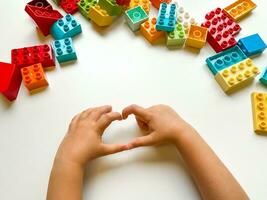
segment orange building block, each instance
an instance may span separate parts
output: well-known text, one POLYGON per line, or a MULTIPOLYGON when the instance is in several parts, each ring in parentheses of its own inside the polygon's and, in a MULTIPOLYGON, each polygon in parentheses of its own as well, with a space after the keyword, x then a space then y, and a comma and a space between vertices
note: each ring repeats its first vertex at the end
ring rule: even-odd
POLYGON ((140 31, 147 40, 151 43, 152 43, 159 39, 160 38, 165 36, 165 32, 163 31, 159 31, 156 29, 157 17, 156 19, 155 17, 151 19, 146 21, 147 22, 142 23, 141 26, 140 31))
POLYGON ((186 46, 190 46, 195 48, 199 48, 199 49, 205 46, 207 38, 208 30, 207 28, 195 25, 191 25, 190 29, 189 30, 188 37, 185 44, 186 46))
POLYGON ((172 0, 150 0, 152 5, 157 9, 159 9, 161 3, 165 3, 164 2, 168 4, 171 3, 172 0))
POLYGON ((49 85, 47 80, 41 63, 39 63, 26 67, 22 68, 21 71, 24 84, 26 87, 30 92, 32 91, 46 87, 49 85))
POLYGON ((131 0, 130 3, 129 8, 133 8, 139 6, 140 6, 144 9, 146 13, 149 13, 150 9, 150 4, 149 0, 131 0))

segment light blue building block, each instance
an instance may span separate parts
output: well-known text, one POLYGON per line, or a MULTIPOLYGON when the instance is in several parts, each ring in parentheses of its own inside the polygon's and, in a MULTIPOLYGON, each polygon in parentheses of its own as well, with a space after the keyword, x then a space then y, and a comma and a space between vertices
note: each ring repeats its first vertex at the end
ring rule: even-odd
POLYGON ((55 22, 51 28, 51 31, 50 31, 54 38, 58 40, 70 37, 73 37, 81 33, 82 31, 81 26, 75 19, 71 14, 67 14, 66 16, 62 18, 55 22))
POLYGON ((246 59, 247 57, 237 45, 233 47, 214 55, 215 56, 210 57, 206 59, 206 62, 210 70, 212 71, 213 75, 215 75, 220 71, 222 70, 246 59))
POLYGON ((260 79, 260 82, 265 85, 267 86, 267 67, 266 67, 260 79))
POLYGON ((59 63, 75 60, 77 60, 77 56, 73 45, 72 40, 71 38, 64 38, 66 39, 57 40, 53 42, 53 49, 56 57, 59 63))
POLYGON ((136 6, 138 7, 135 7, 126 11, 125 14, 125 19, 128 25, 131 29, 132 31, 136 31, 140 29, 141 24, 147 20, 148 20, 148 16, 144 9, 140 6, 136 6))
POLYGON ((248 36, 238 40, 238 45, 245 54, 249 57, 251 57, 262 53, 267 47, 265 43, 259 35, 260 34, 255 34, 248 36))
POLYGON ((176 14, 177 7, 176 9, 176 4, 172 4, 162 3, 160 5, 159 12, 157 20, 156 29, 160 31, 165 31, 170 32, 174 31, 176 23, 177 13, 176 14))

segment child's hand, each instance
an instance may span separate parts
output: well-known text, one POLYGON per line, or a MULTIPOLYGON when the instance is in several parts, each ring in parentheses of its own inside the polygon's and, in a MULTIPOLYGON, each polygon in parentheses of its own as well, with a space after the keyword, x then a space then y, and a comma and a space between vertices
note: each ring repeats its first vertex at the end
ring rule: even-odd
POLYGON ((142 146, 148 146, 167 142, 171 143, 175 143, 179 135, 184 133, 187 129, 192 129, 192 127, 183 120, 173 109, 168 106, 164 105, 157 105, 146 109, 141 107, 137 105, 132 105, 125 108, 122 113, 123 119, 126 119, 130 114, 134 114, 136 118, 138 124, 141 129, 148 131, 148 135, 134 139, 134 140, 127 145, 129 149, 142 146))
POLYGON ((117 112, 112 112, 112 106, 101 106, 103 107, 90 108, 77 115, 72 119, 68 132, 65 137, 60 146, 56 156, 56 160, 60 160, 64 162, 70 162, 84 166, 85 166, 87 162, 98 157, 119 152, 127 150, 127 145, 117 144, 104 144, 102 141, 102 136, 104 131, 113 121, 122 119, 121 114, 117 112))

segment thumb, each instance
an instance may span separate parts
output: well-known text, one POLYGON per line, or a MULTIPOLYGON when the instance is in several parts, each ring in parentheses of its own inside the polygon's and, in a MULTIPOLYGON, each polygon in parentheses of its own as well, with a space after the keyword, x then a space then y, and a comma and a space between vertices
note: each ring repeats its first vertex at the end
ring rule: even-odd
POLYGON ((150 146, 155 144, 155 138, 154 136, 155 132, 154 132, 150 134, 145 136, 139 137, 135 139, 132 141, 127 145, 128 149, 131 149, 143 146, 150 146))
POLYGON ((127 145, 123 144, 102 144, 102 152, 103 156, 112 154, 120 152, 127 150, 128 150, 128 149, 127 145))

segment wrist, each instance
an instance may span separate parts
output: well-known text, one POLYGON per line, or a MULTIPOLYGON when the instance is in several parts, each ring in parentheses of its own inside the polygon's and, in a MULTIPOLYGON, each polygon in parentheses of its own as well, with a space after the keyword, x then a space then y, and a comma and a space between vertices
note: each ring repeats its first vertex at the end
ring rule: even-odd
POLYGON ((179 149, 179 147, 181 144, 182 143, 188 138, 190 139, 195 133, 196 135, 196 132, 194 128, 190 125, 189 124, 185 124, 185 126, 181 127, 179 127, 176 129, 174 141, 174 145, 179 149))

